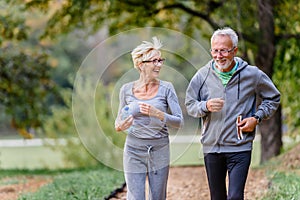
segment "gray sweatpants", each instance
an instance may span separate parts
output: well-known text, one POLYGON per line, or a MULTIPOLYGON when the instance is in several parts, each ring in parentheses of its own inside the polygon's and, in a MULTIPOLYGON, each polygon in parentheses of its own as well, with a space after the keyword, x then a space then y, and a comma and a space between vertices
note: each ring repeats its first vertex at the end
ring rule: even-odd
POLYGON ((157 139, 140 139, 133 136, 129 134, 127 136, 124 151, 124 155, 123 159, 124 165, 125 178, 127 186, 127 200, 145 200, 145 186, 146 178, 148 175, 149 191, 149 199, 154 200, 165 200, 166 198, 167 182, 168 178, 170 157, 169 148, 169 141, 168 137, 161 138, 157 139))

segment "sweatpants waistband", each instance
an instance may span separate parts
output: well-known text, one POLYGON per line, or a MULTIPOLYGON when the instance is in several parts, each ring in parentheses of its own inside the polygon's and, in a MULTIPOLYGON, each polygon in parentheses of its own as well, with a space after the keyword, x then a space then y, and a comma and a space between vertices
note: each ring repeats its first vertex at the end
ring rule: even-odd
POLYGON ((130 145, 135 145, 139 146, 148 145, 156 146, 157 145, 164 145, 169 144, 169 137, 165 137, 159 138, 148 139, 138 138, 130 134, 128 134, 126 138, 126 143, 130 145))

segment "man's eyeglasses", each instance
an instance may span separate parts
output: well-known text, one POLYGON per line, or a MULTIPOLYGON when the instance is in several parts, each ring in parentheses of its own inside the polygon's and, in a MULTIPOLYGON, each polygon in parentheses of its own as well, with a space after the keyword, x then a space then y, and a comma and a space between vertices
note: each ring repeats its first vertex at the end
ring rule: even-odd
POLYGON ((227 49, 220 49, 222 50, 212 49, 210 50, 212 55, 216 55, 220 53, 221 54, 224 56, 226 56, 236 48, 234 46, 233 48, 229 50, 227 49))
POLYGON ((164 58, 160 59, 156 59, 147 61, 142 61, 142 63, 147 63, 152 62, 155 66, 159 66, 162 65, 165 60, 164 58))

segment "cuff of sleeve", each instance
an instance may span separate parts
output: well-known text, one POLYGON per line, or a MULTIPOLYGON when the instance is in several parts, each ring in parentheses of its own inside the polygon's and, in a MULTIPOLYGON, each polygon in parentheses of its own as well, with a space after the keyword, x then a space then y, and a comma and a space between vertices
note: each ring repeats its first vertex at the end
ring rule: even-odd
POLYGON ((166 123, 167 121, 168 114, 166 113, 164 113, 164 117, 163 122, 166 123))
POLYGON ((201 107, 201 110, 204 112, 208 113, 209 112, 206 105, 207 103, 207 101, 203 101, 201 105, 200 103, 201 107))
POLYGON ((258 116, 261 120, 265 117, 263 117, 263 112, 261 111, 257 111, 254 115, 258 116))

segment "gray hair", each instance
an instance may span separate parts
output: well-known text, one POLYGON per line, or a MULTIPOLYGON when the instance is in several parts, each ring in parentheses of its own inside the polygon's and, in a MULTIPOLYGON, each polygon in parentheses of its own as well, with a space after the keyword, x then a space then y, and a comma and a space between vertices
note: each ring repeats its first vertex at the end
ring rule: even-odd
POLYGON ((152 39, 153 43, 146 41, 144 41, 131 52, 132 59, 133 61, 134 67, 138 69, 138 65, 143 61, 147 60, 154 56, 157 51, 160 55, 162 53, 158 50, 162 47, 162 44, 160 40, 156 37, 153 37, 152 39))
POLYGON ((238 43, 238 37, 235 31, 232 29, 228 27, 223 27, 225 28, 221 28, 215 31, 212 36, 211 39, 211 44, 212 42, 216 36, 222 35, 226 35, 230 37, 232 41, 234 47, 237 47, 238 43))

